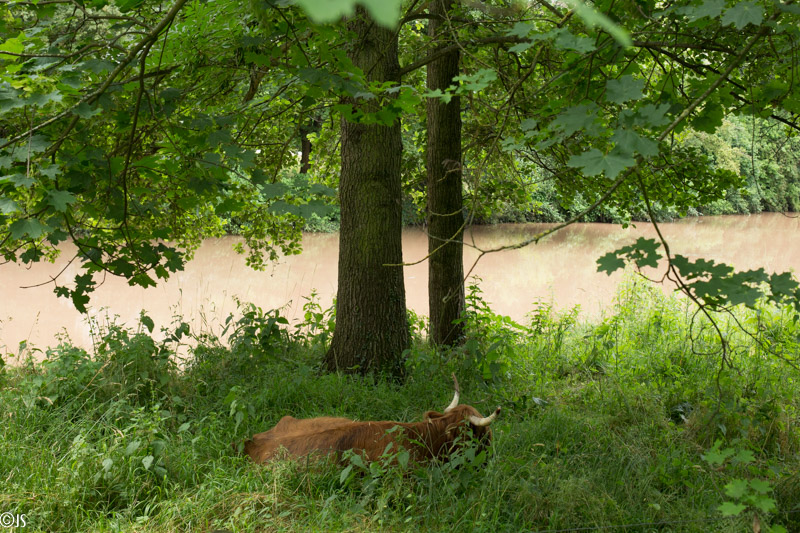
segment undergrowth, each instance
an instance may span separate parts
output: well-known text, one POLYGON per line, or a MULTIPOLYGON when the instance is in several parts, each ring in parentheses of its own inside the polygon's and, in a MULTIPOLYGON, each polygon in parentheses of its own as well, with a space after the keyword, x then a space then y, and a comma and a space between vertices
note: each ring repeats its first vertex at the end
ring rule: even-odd
POLYGON ((246 304, 220 335, 191 332, 179 321, 160 342, 153 339, 153 322, 145 316, 136 330, 111 322, 98 331, 92 353, 64 341, 44 351, 42 362, 22 358, 0 367, 0 513, 25 514, 27 531, 342 531, 534 531, 617 526, 620 531, 753 531, 754 520, 764 530, 800 531, 800 442, 797 358, 800 326, 792 312, 769 307, 736 311, 736 319, 719 317, 728 346, 730 367, 721 368, 719 339, 693 308, 631 277, 621 286, 616 302, 599 321, 583 322, 578 309, 561 312, 539 303, 523 324, 492 313, 475 284, 469 289, 466 343, 453 350, 432 349, 423 341, 424 321, 414 315, 415 346, 407 353, 408 375, 404 384, 320 372, 320 361, 333 330, 332 313, 309 299, 302 324, 293 327, 277 312, 246 304), (452 395, 451 372, 461 381, 462 400, 485 414, 502 405, 488 456, 468 451, 444 464, 412 465, 401 461, 365 464, 355 455, 341 462, 279 461, 260 467, 234 454, 231 444, 272 427, 281 417, 344 416, 356 419, 419 420, 424 410, 444 408, 452 395), (178 346, 191 337, 189 357, 177 358, 178 346))

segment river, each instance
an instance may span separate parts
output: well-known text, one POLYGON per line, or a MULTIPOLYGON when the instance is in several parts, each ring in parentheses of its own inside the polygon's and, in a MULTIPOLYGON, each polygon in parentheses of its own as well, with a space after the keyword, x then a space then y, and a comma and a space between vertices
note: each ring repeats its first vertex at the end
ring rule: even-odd
MULTIPOLYGON (((186 269, 154 288, 129 287, 125 280, 108 277, 92 296, 89 315, 104 321, 113 316, 119 322, 134 326, 143 308, 159 328, 170 325, 174 316, 181 316, 196 330, 219 332, 224 319, 237 308, 233 298, 255 303, 264 309, 284 308, 281 313, 292 321, 301 316, 304 299, 314 288, 326 308, 336 293, 338 234, 305 234, 302 255, 285 257, 262 273, 251 270, 231 248, 240 239, 233 237, 205 240, 186 269)), ((474 267, 472 274, 482 278, 483 295, 495 311, 521 321, 538 301, 552 302, 559 310, 580 304, 585 316, 596 315, 611 302, 622 274, 607 275, 596 271, 596 258, 642 236, 655 237, 654 227, 644 222, 623 230, 619 225, 588 223, 565 228, 536 245, 485 255, 474 267)), ((673 253, 695 258, 702 257, 734 265, 738 270, 763 267, 769 272, 782 272, 800 266, 800 219, 793 215, 768 214, 694 218, 660 225, 673 253)), ((12 264, 0 265, 0 353, 16 353, 21 340, 40 348, 56 345, 59 334, 67 334, 76 345, 91 347, 90 328, 85 317, 76 311, 69 300, 54 296, 52 284, 26 289, 22 287, 44 283, 65 267, 71 248, 67 244, 64 255, 55 263, 37 264, 29 268, 12 264)), ((521 241, 553 225, 543 224, 507 224, 472 227, 464 240, 485 249, 521 241)), ((427 262, 404 267, 408 306, 419 314, 427 314, 427 262)), ((423 230, 410 227, 403 234, 404 260, 409 263, 425 258, 427 243, 423 230)), ((465 248, 465 270, 470 268, 478 254, 473 248, 465 248)), ((60 282, 71 280, 77 270, 69 265, 60 282)))

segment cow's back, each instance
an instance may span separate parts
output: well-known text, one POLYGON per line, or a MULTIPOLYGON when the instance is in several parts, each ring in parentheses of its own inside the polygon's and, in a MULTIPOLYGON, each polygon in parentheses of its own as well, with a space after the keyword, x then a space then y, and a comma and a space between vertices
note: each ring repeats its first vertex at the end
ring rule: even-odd
POLYGON ((261 463, 269 460, 279 453, 280 448, 285 448, 289 456, 300 457, 315 451, 323 451, 326 443, 319 435, 331 435, 328 431, 358 423, 346 418, 334 417, 323 417, 308 419, 299 419, 289 416, 284 416, 273 428, 265 432, 255 434, 251 440, 245 441, 243 451, 256 462, 261 463))
POLYGON ((287 435, 297 433, 309 433, 352 424, 354 421, 350 419, 338 417, 322 417, 307 419, 298 419, 287 415, 282 418, 273 428, 266 432, 254 435, 254 438, 264 435, 274 434, 277 435, 287 435))

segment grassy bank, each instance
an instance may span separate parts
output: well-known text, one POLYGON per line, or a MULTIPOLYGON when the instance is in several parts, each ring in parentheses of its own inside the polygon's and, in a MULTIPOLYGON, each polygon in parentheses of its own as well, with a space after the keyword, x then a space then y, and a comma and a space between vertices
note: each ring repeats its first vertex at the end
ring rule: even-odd
POLYGON ((779 358, 797 359, 799 327, 792 314, 771 309, 738 313, 738 320, 757 335, 754 339, 740 332, 732 320, 723 321, 733 370, 720 371, 719 340, 693 310, 631 278, 621 287, 618 300, 601 321, 584 324, 577 310, 559 314, 544 306, 533 311, 527 324, 516 324, 491 312, 475 287, 470 293, 470 340, 459 350, 435 353, 418 339, 408 358, 408 377, 404 384, 320 373, 317 366, 330 335, 329 315, 310 305, 302 332, 272 314, 248 307, 241 320, 232 320, 223 337, 196 335, 197 347, 178 365, 172 355, 187 329, 171 327, 171 341, 153 341, 146 318, 136 331, 112 324, 101 329, 92 354, 65 343, 46 351, 45 362, 3 367, 0 377, 0 450, 0 511, 26 515, 27 531, 209 531, 222 527, 235 531, 530 531, 635 524, 617 531, 751 531, 754 518, 800 532, 800 445, 798 372, 779 358), (443 409, 452 396, 450 372, 458 373, 464 401, 486 414, 499 404, 505 409, 494 426, 493 452, 485 459, 466 452, 447 463, 405 468, 394 467, 282 462, 259 467, 233 455, 230 442, 267 429, 286 413, 296 416, 338 415, 361 419, 418 420, 425 409, 443 409), (726 518, 718 507, 725 504, 739 514, 726 518))

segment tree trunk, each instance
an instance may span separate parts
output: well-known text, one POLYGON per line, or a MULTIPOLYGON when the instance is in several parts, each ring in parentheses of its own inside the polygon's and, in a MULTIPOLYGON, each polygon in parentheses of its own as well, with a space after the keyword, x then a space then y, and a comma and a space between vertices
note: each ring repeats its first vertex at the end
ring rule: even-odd
MULTIPOLYGON (((453 322, 460 318, 465 308, 465 295, 463 279, 463 216, 461 152, 461 131, 460 98, 454 95, 448 104, 437 98, 427 98, 427 217, 429 252, 429 287, 430 339, 432 343, 451 345, 459 342, 463 336, 463 324, 453 322)), ((457 49, 428 64, 427 69, 427 90, 445 89, 454 83, 453 78, 459 74, 459 52, 457 49)), ((435 38, 448 29, 442 19, 453 0, 431 0, 430 7, 429 35, 435 38)))
POLYGON ((311 167, 310 160, 310 156, 313 148, 309 136, 310 133, 316 133, 320 131, 322 122, 318 116, 313 116, 309 118, 308 123, 304 124, 299 127, 299 131, 301 142, 301 146, 300 173, 307 174, 311 167))
MULTIPOLYGON (((342 119, 340 194, 341 219, 335 332, 325 360, 328 369, 355 373, 384 372, 395 375, 402 374, 402 353, 409 345, 403 270, 398 264, 402 262, 401 223, 401 179, 400 175, 402 147, 399 117, 390 125, 352 123, 342 119)), ((399 81, 398 45, 396 32, 374 24, 359 7, 356 16, 347 24, 358 36, 348 54, 354 64, 365 72, 370 81, 399 81)), ((379 110, 381 105, 377 99, 346 100, 355 107, 371 112, 379 110)))
POLYGON ((300 168, 299 172, 306 175, 310 169, 310 157, 312 146, 308 136, 309 131, 301 127, 300 131, 301 141, 301 153, 300 168))

